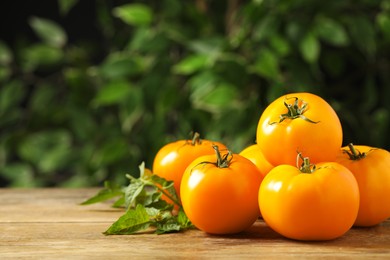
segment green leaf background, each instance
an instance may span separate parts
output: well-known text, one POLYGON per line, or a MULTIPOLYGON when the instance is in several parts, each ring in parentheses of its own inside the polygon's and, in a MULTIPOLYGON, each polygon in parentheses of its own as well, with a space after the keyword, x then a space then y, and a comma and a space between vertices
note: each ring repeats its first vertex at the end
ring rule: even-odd
POLYGON ((79 187, 102 185, 106 179, 119 184, 126 184, 124 174, 130 171, 136 175, 139 163, 145 160, 147 168, 151 168, 155 154, 164 144, 179 139, 185 139, 191 131, 199 131, 203 138, 221 141, 236 153, 255 142, 255 133, 259 117, 266 106, 277 97, 288 92, 308 91, 320 95, 334 107, 343 125, 344 143, 366 144, 390 150, 390 72, 390 7, 386 0, 328 1, 229 1, 222 3, 218 1, 190 1, 170 0, 133 2, 58 0, 56 5, 46 13, 31 10, 26 19, 20 21, 30 34, 15 33, 14 39, 0 38, 0 185, 14 187, 58 186, 79 187), (79 20, 72 27, 69 22, 77 16, 79 20), (88 33, 95 30, 97 36, 88 33))

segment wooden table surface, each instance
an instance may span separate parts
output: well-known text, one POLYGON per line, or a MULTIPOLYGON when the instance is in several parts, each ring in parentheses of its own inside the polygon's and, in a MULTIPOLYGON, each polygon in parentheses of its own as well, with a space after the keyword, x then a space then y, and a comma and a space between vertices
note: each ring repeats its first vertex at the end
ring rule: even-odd
POLYGON ((273 231, 263 222, 259 220, 247 231, 233 236, 212 236, 198 230, 191 230, 186 232, 162 235, 148 234, 113 236, 106 236, 102 234, 116 219, 124 213, 120 210, 111 208, 109 204, 104 203, 87 206, 77 205, 82 201, 96 193, 97 189, 52 189, 0 189, 0 259, 14 258, 35 259, 107 259, 170 258, 175 257, 192 259, 205 258, 227 258, 234 259, 253 258, 257 259, 264 258, 278 258, 282 259, 291 258, 313 258, 384 259, 390 259, 390 220, 372 228, 354 228, 342 237, 333 241, 321 242, 302 242, 285 239, 273 231))

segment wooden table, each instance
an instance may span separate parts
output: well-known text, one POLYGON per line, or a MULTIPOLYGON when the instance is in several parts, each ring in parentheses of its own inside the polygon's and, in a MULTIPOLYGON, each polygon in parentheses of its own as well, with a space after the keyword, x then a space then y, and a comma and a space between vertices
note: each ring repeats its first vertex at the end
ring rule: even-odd
POLYGON ((261 221, 256 222, 252 228, 241 234, 230 236, 212 236, 197 230, 165 235, 145 234, 118 236, 106 236, 102 234, 117 218, 124 213, 120 210, 111 208, 109 204, 96 204, 88 206, 80 206, 79 203, 96 193, 98 189, 0 189, 0 259, 13 258, 36 259, 105 259, 170 258, 175 257, 196 259, 201 258, 228 258, 232 259, 253 258, 257 259, 264 258, 316 258, 336 258, 365 259, 369 258, 390 259, 390 220, 372 228, 353 228, 341 238, 326 242, 300 242, 286 239, 274 232, 261 221))

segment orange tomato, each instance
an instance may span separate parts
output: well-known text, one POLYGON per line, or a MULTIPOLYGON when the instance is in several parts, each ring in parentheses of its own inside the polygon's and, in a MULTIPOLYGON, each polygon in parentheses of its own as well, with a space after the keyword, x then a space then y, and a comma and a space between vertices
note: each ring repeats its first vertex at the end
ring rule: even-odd
POLYGON ((271 164, 275 166, 283 164, 295 165, 297 152, 304 154, 310 158, 313 163, 328 161, 333 161, 336 157, 342 145, 342 128, 338 116, 330 105, 319 96, 309 93, 293 93, 283 96, 272 102, 263 112, 259 120, 257 130, 257 142, 265 157, 271 164))
POLYGON ((254 144, 249 146, 242 150, 239 154, 253 162, 259 170, 262 175, 265 176, 274 166, 269 163, 265 158, 258 144, 254 144))
POLYGON ((390 217, 390 204, 388 201, 390 197, 390 153, 386 150, 360 145, 353 146, 351 143, 348 147, 344 147, 341 151, 336 161, 349 169, 354 175, 359 185, 360 197, 360 205, 358 215, 354 225, 357 226, 373 226, 378 224, 390 217))
POLYGON ((248 228, 255 222, 259 215, 257 195, 262 180, 262 176, 256 166, 250 161, 244 157, 237 154, 226 153, 222 156, 209 155, 200 157, 192 162, 187 168, 183 176, 181 184, 181 198, 184 211, 191 222, 199 229, 212 234, 230 234, 240 232, 248 228))
POLYGON ((351 228, 357 216, 359 205, 359 192, 358 185, 353 175, 346 167, 334 162, 326 162, 317 164, 316 167, 310 165, 307 159, 301 169, 290 165, 283 165, 277 166, 267 174, 260 187, 259 194, 259 205, 264 220, 275 231, 288 238, 300 240, 327 240, 334 239, 341 236, 351 228))
POLYGON ((222 149, 226 149, 226 146, 218 142, 208 140, 200 139, 199 134, 195 133, 192 140, 180 140, 167 144, 160 149, 157 153, 154 159, 153 164, 153 173, 159 176, 164 178, 169 181, 173 181, 174 183, 175 190, 178 196, 180 196, 180 185, 183 173, 187 167, 192 161, 200 156, 210 154, 214 154, 215 152, 212 145, 218 145, 222 149))

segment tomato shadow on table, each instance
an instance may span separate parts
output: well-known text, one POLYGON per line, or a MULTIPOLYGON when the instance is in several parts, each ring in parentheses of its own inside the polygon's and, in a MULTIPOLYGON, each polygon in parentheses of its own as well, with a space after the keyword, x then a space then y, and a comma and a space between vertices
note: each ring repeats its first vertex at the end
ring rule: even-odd
POLYGON ((273 230, 268 226, 262 220, 258 220, 249 228, 248 229, 236 234, 222 235, 215 235, 209 234, 209 236, 216 237, 226 238, 243 239, 243 240, 247 239, 254 240, 258 239, 265 240, 278 240, 285 239, 284 237, 273 230))

